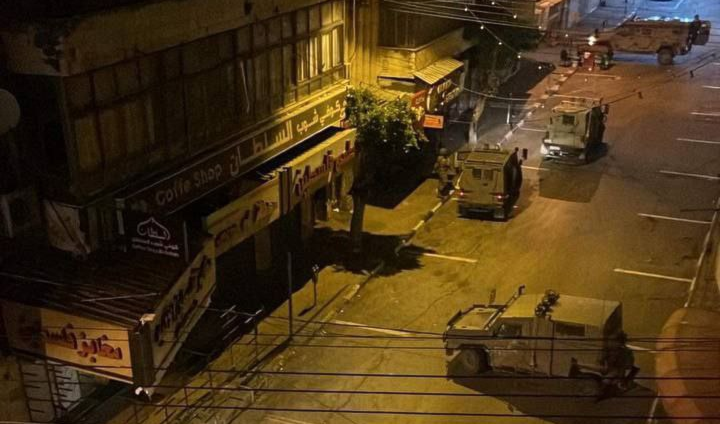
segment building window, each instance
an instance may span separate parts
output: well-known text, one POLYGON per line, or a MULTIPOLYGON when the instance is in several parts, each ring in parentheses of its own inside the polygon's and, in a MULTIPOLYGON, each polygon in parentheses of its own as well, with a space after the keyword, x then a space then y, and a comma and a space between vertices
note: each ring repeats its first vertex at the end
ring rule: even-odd
POLYGON ((309 39, 308 44, 308 65, 309 69, 308 76, 309 78, 313 78, 318 75, 319 71, 318 44, 318 37, 314 36, 309 39))
POLYGON ((342 21, 344 4, 343 0, 329 0, 323 3, 280 15, 268 20, 214 35, 157 53, 147 55, 84 74, 64 79, 66 99, 75 132, 79 167, 82 173, 93 173, 104 170, 108 182, 154 163, 172 159, 203 150, 232 133, 266 118, 273 111, 304 98, 325 87, 334 79, 343 63, 343 32, 342 21))
POLYGON ((570 324, 559 322, 555 322, 555 332, 557 336, 562 337, 585 337, 585 325, 570 324))
POLYGON ((302 40, 297 43, 297 81, 302 82, 308 79, 308 66, 309 60, 308 56, 309 52, 308 47, 308 40, 302 40))
POLYGON ((303 35, 307 34, 308 30, 308 14, 306 9, 301 9, 296 12, 296 29, 297 35, 303 35))
POLYGON ((342 48, 340 28, 334 28, 332 31, 332 59, 331 61, 332 67, 336 67, 342 65, 342 48))
POLYGON ((269 96, 269 88, 268 67, 267 65, 268 53, 262 53, 254 58, 255 90, 255 96, 256 118, 260 119, 268 115, 270 107, 269 96))
POLYGON ((89 114, 80 118, 74 120, 74 126, 75 138, 78 149, 78 164, 80 169, 85 172, 92 172, 98 170, 102 162, 100 147, 97 137, 97 130, 95 124, 95 120, 93 115, 89 114))

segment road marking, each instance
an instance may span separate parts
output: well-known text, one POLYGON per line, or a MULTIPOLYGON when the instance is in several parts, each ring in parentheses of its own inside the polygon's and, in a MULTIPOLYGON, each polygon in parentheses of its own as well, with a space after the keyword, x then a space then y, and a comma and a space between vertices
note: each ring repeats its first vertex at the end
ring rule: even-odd
POLYGON ((701 87, 708 89, 720 89, 720 86, 714 86, 704 85, 701 87))
POLYGON ((460 262, 471 263, 477 263, 476 259, 465 258, 461 257, 451 256, 439 254, 431 253, 423 253, 420 255, 424 256, 433 257, 435 258, 451 260, 460 262))
POLYGON ((408 332, 389 329, 383 328, 374 327, 352 322, 337 320, 332 320, 331 323, 339 324, 345 326, 356 327, 371 331, 392 335, 405 336, 413 336, 414 334, 408 332))
POLYGON ((713 181, 720 180, 720 177, 716 176, 706 175, 702 174, 686 173, 664 170, 659 171, 661 174, 677 176, 681 176, 693 178, 702 179, 713 181))
POLYGON ((720 117, 720 112, 691 112, 691 115, 700 116, 716 117, 720 117))
POLYGON ((615 268, 614 272, 627 274, 632 275, 643 276, 651 278, 662 279, 673 281, 692 283, 694 279, 668 276, 657 274, 647 273, 638 271, 628 270, 619 268, 615 268))
POLYGON ((681 218, 666 216, 657 215, 641 213, 638 213, 638 216, 647 218, 656 219, 667 220, 672 221, 683 222, 699 224, 708 225, 711 223, 710 221, 696 220, 681 218))
POLYGON ((517 129, 526 131, 541 132, 545 132, 548 130, 542 129, 530 128, 524 127, 520 127, 517 129))
POLYGON ((549 168, 536 167, 524 165, 522 165, 522 168, 525 169, 537 171, 546 170, 549 168))
POLYGON ((621 77, 617 75, 607 74, 601 74, 581 73, 576 73, 575 75, 581 76, 592 77, 604 78, 621 79, 621 77))
POLYGON ((720 145, 720 141, 703 140, 699 139, 683 138, 677 138, 678 141, 684 141, 693 143, 708 144, 716 145, 720 145))

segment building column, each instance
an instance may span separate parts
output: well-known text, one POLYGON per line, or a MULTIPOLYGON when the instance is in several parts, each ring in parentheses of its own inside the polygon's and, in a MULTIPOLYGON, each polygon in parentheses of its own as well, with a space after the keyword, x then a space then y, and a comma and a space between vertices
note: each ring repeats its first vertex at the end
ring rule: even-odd
POLYGON ((272 239, 270 226, 266 226, 266 227, 256 232, 253 238, 255 247, 255 263, 257 271, 266 271, 272 268, 272 239))

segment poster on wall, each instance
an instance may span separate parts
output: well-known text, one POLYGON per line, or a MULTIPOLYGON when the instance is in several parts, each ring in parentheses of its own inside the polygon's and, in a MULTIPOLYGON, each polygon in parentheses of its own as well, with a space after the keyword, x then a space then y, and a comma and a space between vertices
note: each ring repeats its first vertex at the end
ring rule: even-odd
POLYGON ((7 301, 2 301, 2 312, 9 343, 12 348, 34 355, 49 358, 65 364, 81 368, 89 372, 120 381, 131 382, 133 376, 129 336, 128 330, 120 326, 48 309, 23 305, 7 301))
POLYGON ((86 255, 91 251, 85 232, 81 230, 81 222, 79 209, 75 208, 55 202, 46 201, 44 201, 45 216, 47 224, 48 238, 51 245, 59 249, 78 255, 86 255))

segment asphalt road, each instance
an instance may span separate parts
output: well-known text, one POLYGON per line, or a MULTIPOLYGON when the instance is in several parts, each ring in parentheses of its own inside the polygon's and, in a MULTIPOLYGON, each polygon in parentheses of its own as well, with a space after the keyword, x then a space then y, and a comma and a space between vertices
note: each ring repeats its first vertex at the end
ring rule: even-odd
MULTIPOLYGON (((530 157, 525 163, 523 191, 513 217, 507 222, 458 218, 455 202, 447 202, 418 233, 393 267, 364 287, 331 324, 308 326, 308 336, 297 336, 291 349, 268 369, 287 373, 265 377, 256 401, 237 421, 252 423, 536 423, 646 423, 648 414, 663 414, 656 401, 652 380, 643 380, 625 396, 596 402, 592 394, 576 381, 491 375, 480 379, 448 379, 442 340, 438 337, 450 317, 461 308, 488 301, 491 295, 502 302, 522 284, 532 293, 552 288, 560 293, 622 301, 624 327, 631 339, 656 337, 667 317, 686 302, 702 245, 720 189, 717 179, 720 162, 720 68, 708 55, 713 46, 695 50, 672 67, 660 67, 648 56, 619 55, 617 64, 608 71, 577 72, 548 103, 525 120, 505 146, 529 149, 530 157), (590 164, 579 166, 542 161, 538 152, 549 108, 567 96, 577 95, 620 100, 610 106, 605 153, 590 164), (691 77, 685 72, 707 63, 691 77), (632 419, 612 419, 612 414, 632 419)), ((634 342, 641 378, 654 376, 653 343, 634 342)), ((420 186, 409 198, 429 198, 435 186, 431 181, 420 186)), ((216 414, 216 422, 230 422, 229 415, 216 414)), ((657 6, 672 10, 677 1, 657 6)))

